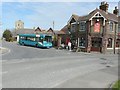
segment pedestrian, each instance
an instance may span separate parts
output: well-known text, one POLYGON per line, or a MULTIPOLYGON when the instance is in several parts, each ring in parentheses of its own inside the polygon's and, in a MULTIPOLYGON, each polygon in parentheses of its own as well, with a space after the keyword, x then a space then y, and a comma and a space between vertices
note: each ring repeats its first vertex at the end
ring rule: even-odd
POLYGON ((69 41, 68 43, 69 51, 71 51, 71 42, 69 41))
POLYGON ((65 49, 65 44, 63 44, 65 43, 61 44, 62 49, 65 49))

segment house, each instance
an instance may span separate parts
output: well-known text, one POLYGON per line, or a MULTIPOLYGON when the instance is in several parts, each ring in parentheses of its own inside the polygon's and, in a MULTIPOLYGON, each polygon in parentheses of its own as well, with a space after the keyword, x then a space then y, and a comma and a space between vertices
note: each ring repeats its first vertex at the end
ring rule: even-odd
POLYGON ((69 40, 70 40, 71 34, 71 23, 77 22, 80 16, 76 15, 77 14, 72 14, 72 15, 67 23, 68 24, 64 26, 60 31, 62 33, 58 33, 58 36, 61 36, 61 43, 59 44, 65 43, 63 44, 67 45, 69 40))
MULTIPOLYGON (((84 16, 79 16, 79 18, 75 18, 73 14, 65 27, 60 30, 65 32, 67 37, 66 40, 69 38, 70 38, 71 42, 75 42, 76 46, 80 48, 82 50, 88 52, 95 51, 103 53, 107 53, 106 52, 108 48, 114 49, 117 46, 119 46, 119 43, 115 41, 119 40, 118 39, 118 10, 116 6, 114 10, 113 9, 113 13, 108 12, 108 10, 109 4, 106 2, 101 2, 101 6, 100 4, 99 9, 97 8, 86 15, 84 16)), ((64 37, 63 35, 62 39, 64 37)))

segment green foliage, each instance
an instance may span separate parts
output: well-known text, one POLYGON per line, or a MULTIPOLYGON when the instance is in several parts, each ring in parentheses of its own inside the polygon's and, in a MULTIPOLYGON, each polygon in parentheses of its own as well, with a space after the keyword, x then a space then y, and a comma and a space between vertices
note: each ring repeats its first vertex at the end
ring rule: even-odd
POLYGON ((57 46, 57 37, 58 36, 54 35, 53 40, 53 46, 57 46))
POLYGON ((58 36, 54 35, 53 41, 57 41, 57 37, 58 36))
POLYGON ((6 41, 11 41, 12 39, 12 34, 10 30, 5 30, 3 33, 3 39, 4 37, 6 41))
POLYGON ((113 85, 112 89, 113 87, 113 90, 120 90, 120 80, 119 80, 113 85))

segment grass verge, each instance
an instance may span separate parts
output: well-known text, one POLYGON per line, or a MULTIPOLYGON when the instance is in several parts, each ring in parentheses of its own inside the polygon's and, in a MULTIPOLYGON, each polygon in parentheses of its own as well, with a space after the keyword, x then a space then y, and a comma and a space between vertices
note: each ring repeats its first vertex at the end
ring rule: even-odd
POLYGON ((117 81, 116 81, 112 88, 114 88, 111 90, 120 90, 120 80, 119 80, 117 81))

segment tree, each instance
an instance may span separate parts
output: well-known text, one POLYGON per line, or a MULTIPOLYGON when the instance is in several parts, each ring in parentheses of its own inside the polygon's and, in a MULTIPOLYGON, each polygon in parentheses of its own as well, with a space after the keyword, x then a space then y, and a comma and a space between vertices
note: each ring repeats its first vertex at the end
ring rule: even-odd
POLYGON ((6 29, 3 33, 3 39, 4 37, 6 41, 11 41, 12 37, 12 35, 11 31, 6 29))
POLYGON ((53 38, 53 46, 57 46, 57 35, 54 35, 53 38))

